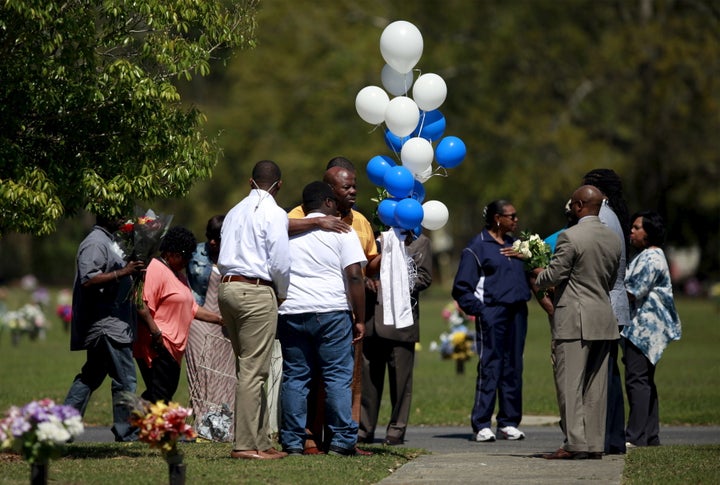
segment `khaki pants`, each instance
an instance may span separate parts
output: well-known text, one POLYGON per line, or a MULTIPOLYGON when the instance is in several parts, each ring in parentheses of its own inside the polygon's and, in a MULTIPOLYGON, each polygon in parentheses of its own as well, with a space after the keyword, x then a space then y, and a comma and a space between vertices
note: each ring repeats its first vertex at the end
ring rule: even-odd
POLYGON ((275 293, 271 287, 241 282, 229 282, 220 284, 218 300, 220 311, 228 331, 236 358, 236 373, 237 379, 234 415, 235 422, 234 435, 234 450, 266 450, 272 446, 269 434, 268 411, 265 387, 268 378, 274 341, 277 327, 277 303, 275 293))

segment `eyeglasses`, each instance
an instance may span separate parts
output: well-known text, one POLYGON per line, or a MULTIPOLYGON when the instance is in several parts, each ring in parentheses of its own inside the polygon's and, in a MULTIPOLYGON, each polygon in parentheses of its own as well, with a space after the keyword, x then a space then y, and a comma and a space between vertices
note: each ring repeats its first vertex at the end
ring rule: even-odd
POLYGON ((513 221, 518 219, 518 217, 517 213, 512 213, 510 214, 499 214, 500 216, 504 217, 508 217, 513 221))

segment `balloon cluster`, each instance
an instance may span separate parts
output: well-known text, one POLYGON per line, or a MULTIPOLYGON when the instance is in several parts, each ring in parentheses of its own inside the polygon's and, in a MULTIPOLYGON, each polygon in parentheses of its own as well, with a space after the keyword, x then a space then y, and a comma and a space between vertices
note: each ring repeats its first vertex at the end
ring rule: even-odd
POLYGON ((381 72, 382 88, 378 86, 366 86, 357 94, 355 102, 357 113, 366 122, 375 125, 385 124, 384 137, 386 144, 401 161, 399 166, 390 156, 378 155, 371 158, 366 167, 368 178, 388 196, 381 199, 377 209, 378 216, 383 225, 418 231, 420 226, 430 230, 441 229, 447 222, 449 214, 446 205, 436 200, 424 202, 425 194, 424 184, 433 174, 433 159, 443 170, 457 167, 465 158, 466 148, 462 140, 454 136, 443 137, 446 127, 446 121, 439 109, 447 97, 447 86, 441 76, 433 73, 421 74, 415 81, 413 69, 421 57, 423 49, 423 38, 416 26, 409 22, 401 20, 389 24, 384 30, 380 39, 380 51, 386 63, 381 72), (412 98, 408 94, 412 87, 412 98))

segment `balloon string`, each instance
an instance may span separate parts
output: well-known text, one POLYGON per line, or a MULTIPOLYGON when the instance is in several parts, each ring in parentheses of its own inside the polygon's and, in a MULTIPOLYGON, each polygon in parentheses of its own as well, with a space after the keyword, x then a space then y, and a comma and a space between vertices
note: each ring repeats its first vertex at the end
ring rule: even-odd
POLYGON ((418 135, 419 137, 422 132, 422 130, 424 126, 425 116, 426 118, 426 112, 424 111, 422 111, 419 128, 418 129, 418 135))

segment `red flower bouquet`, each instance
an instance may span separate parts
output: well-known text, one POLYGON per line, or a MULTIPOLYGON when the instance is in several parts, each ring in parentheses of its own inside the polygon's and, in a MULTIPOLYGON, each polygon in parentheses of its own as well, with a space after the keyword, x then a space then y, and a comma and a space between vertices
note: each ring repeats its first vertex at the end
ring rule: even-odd
MULTIPOLYGON (((142 216, 137 216, 123 224, 115 235, 115 240, 123 253, 125 261, 142 261, 147 265, 158 250, 161 240, 167 231, 174 215, 157 215, 152 209, 148 209, 142 216)), ((143 308, 142 292, 144 279, 144 271, 141 276, 135 280, 135 295, 138 308, 143 308)))

